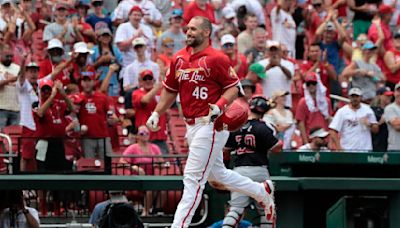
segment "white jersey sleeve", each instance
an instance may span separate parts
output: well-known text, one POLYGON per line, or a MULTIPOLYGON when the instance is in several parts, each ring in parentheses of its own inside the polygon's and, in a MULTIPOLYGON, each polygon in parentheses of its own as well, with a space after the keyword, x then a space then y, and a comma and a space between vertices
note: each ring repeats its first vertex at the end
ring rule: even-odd
POLYGON ((346 107, 342 107, 344 108, 339 109, 334 116, 331 123, 330 122, 329 128, 334 130, 338 132, 340 132, 342 128, 344 123, 343 120, 343 109, 346 107))

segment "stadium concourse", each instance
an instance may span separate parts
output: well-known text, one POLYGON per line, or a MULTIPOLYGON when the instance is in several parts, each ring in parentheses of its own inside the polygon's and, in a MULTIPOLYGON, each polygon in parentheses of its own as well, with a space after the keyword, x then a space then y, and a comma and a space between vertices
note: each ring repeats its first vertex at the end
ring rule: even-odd
MULTIPOLYGON (((369 168, 353 173, 348 168, 335 173, 341 177, 380 177, 398 178, 390 172, 397 161, 396 151, 400 151, 400 5, 397 1, 335 0, 298 0, 130 0, 114 1, 92 0, 0 0, 0 154, 0 172, 6 175, 43 174, 78 175, 149 176, 168 176, 183 176, 191 145, 186 134, 189 127, 206 119, 209 125, 212 118, 186 110, 196 110, 195 104, 187 105, 188 98, 178 96, 166 113, 157 116, 158 128, 149 130, 148 119, 154 120, 154 111, 162 94, 181 92, 181 86, 171 87, 171 81, 179 82, 186 80, 193 85, 210 79, 215 70, 223 70, 217 82, 218 94, 206 87, 192 86, 193 91, 183 91, 197 101, 205 101, 236 86, 239 92, 234 102, 245 109, 251 109, 250 98, 261 97, 268 105, 267 111, 257 118, 268 131, 268 139, 276 138, 278 142, 271 150, 282 147, 277 154, 265 150, 262 159, 254 159, 256 145, 264 145, 266 140, 244 135, 236 138, 238 149, 230 151, 224 148, 224 164, 232 169, 238 166, 268 166, 269 173, 263 176, 335 176, 331 166, 319 165, 325 161, 334 165, 354 156, 363 161, 359 164, 381 164, 385 167, 372 174, 369 168), (195 53, 196 47, 209 32, 209 47, 200 54, 195 53), (195 28, 189 26, 191 19, 197 20, 200 15, 204 23, 195 28), (316 164, 317 170, 312 172, 301 163, 316 164), (219 58, 217 66, 208 61, 214 56, 219 58), (227 86, 223 76, 236 83, 227 86), (191 67, 184 65, 190 60, 191 67)), ((81 223, 87 223, 97 203, 110 201, 114 192, 87 188, 64 191, 45 186, 27 188, 15 187, 23 192, 4 192, 0 196, 15 199, 1 204, 0 227, 14 227, 17 220, 31 228, 58 221, 69 222, 73 213, 81 223)), ((170 189, 125 189, 123 200, 131 202, 139 216, 150 221, 161 216, 161 223, 170 223, 182 194, 182 185, 170 189)), ((202 218, 207 210, 206 201, 217 208, 214 200, 203 200, 192 222, 201 221, 200 227, 222 220, 224 215, 214 214, 204 222, 202 218)), ((221 115, 229 101, 223 97, 210 103, 210 115, 221 115)), ((230 209, 229 197, 220 197, 219 209, 230 209)), ((284 227, 278 209, 276 227, 284 227)), ((251 130, 246 123, 240 131, 250 135, 251 130)), ((277 206, 282 198, 277 184, 277 206)), ((215 181, 212 186, 225 189, 215 181)), ((319 224, 325 224, 325 214, 319 224)))

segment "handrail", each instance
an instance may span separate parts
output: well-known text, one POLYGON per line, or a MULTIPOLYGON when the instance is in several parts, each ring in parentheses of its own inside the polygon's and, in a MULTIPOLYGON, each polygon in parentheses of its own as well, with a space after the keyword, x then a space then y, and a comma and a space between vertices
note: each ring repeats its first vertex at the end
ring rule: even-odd
POLYGON ((330 98, 333 99, 340 101, 342 101, 348 103, 350 102, 350 98, 349 100, 348 98, 333 94, 329 94, 330 98))
POLYGON ((8 170, 9 174, 13 174, 13 157, 16 157, 13 152, 12 149, 12 141, 10 136, 6 134, 2 133, 0 133, 0 137, 1 137, 6 139, 8 143, 8 149, 9 147, 8 153, 4 154, 5 156, 9 158, 8 161, 5 162, 8 163, 8 170))
POLYGON ((40 227, 45 228, 56 228, 60 227, 73 228, 91 228, 92 226, 92 224, 86 223, 68 223, 66 224, 40 224, 40 227))
POLYGON ((186 154, 174 154, 156 155, 150 155, 146 154, 140 155, 131 155, 113 154, 106 154, 106 156, 113 158, 186 158, 189 156, 186 154))

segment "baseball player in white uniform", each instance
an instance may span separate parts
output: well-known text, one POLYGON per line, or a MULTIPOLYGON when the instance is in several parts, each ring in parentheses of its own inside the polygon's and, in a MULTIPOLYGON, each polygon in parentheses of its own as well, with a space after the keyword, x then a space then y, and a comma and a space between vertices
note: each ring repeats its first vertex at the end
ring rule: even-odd
POLYGON ((187 126, 187 138, 189 146, 189 153, 184 172, 184 189, 182 198, 177 208, 172 226, 173 228, 182 227, 188 227, 195 212, 201 200, 202 193, 207 180, 219 182, 228 190, 242 193, 251 197, 261 204, 264 209, 267 220, 273 220, 275 211, 275 207, 272 196, 274 188, 272 182, 268 180, 262 183, 258 183, 233 171, 226 169, 223 163, 222 150, 230 133, 224 130, 220 131, 215 131, 213 120, 222 114, 227 106, 237 97, 238 91, 236 87, 238 80, 234 71, 229 66, 229 59, 219 51, 212 48, 209 41, 212 30, 210 21, 203 17, 193 17, 187 27, 187 47, 177 52, 172 62, 169 70, 163 83, 164 87, 160 100, 154 111, 147 121, 147 126, 153 130, 157 130, 159 118, 174 102, 179 92, 183 113, 187 126))

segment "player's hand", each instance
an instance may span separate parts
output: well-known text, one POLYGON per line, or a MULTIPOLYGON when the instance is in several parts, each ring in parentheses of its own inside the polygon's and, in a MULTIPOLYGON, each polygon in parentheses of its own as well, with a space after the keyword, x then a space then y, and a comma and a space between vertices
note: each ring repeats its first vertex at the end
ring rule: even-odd
POLYGON ((222 114, 222 112, 219 107, 215 104, 209 104, 209 115, 208 113, 209 121, 210 123, 216 121, 214 120, 222 114))
POLYGON ((157 112, 153 112, 149 118, 148 119, 146 123, 146 125, 149 129, 150 130, 154 132, 159 130, 161 128, 158 125, 159 121, 159 117, 160 117, 158 113, 157 112))

